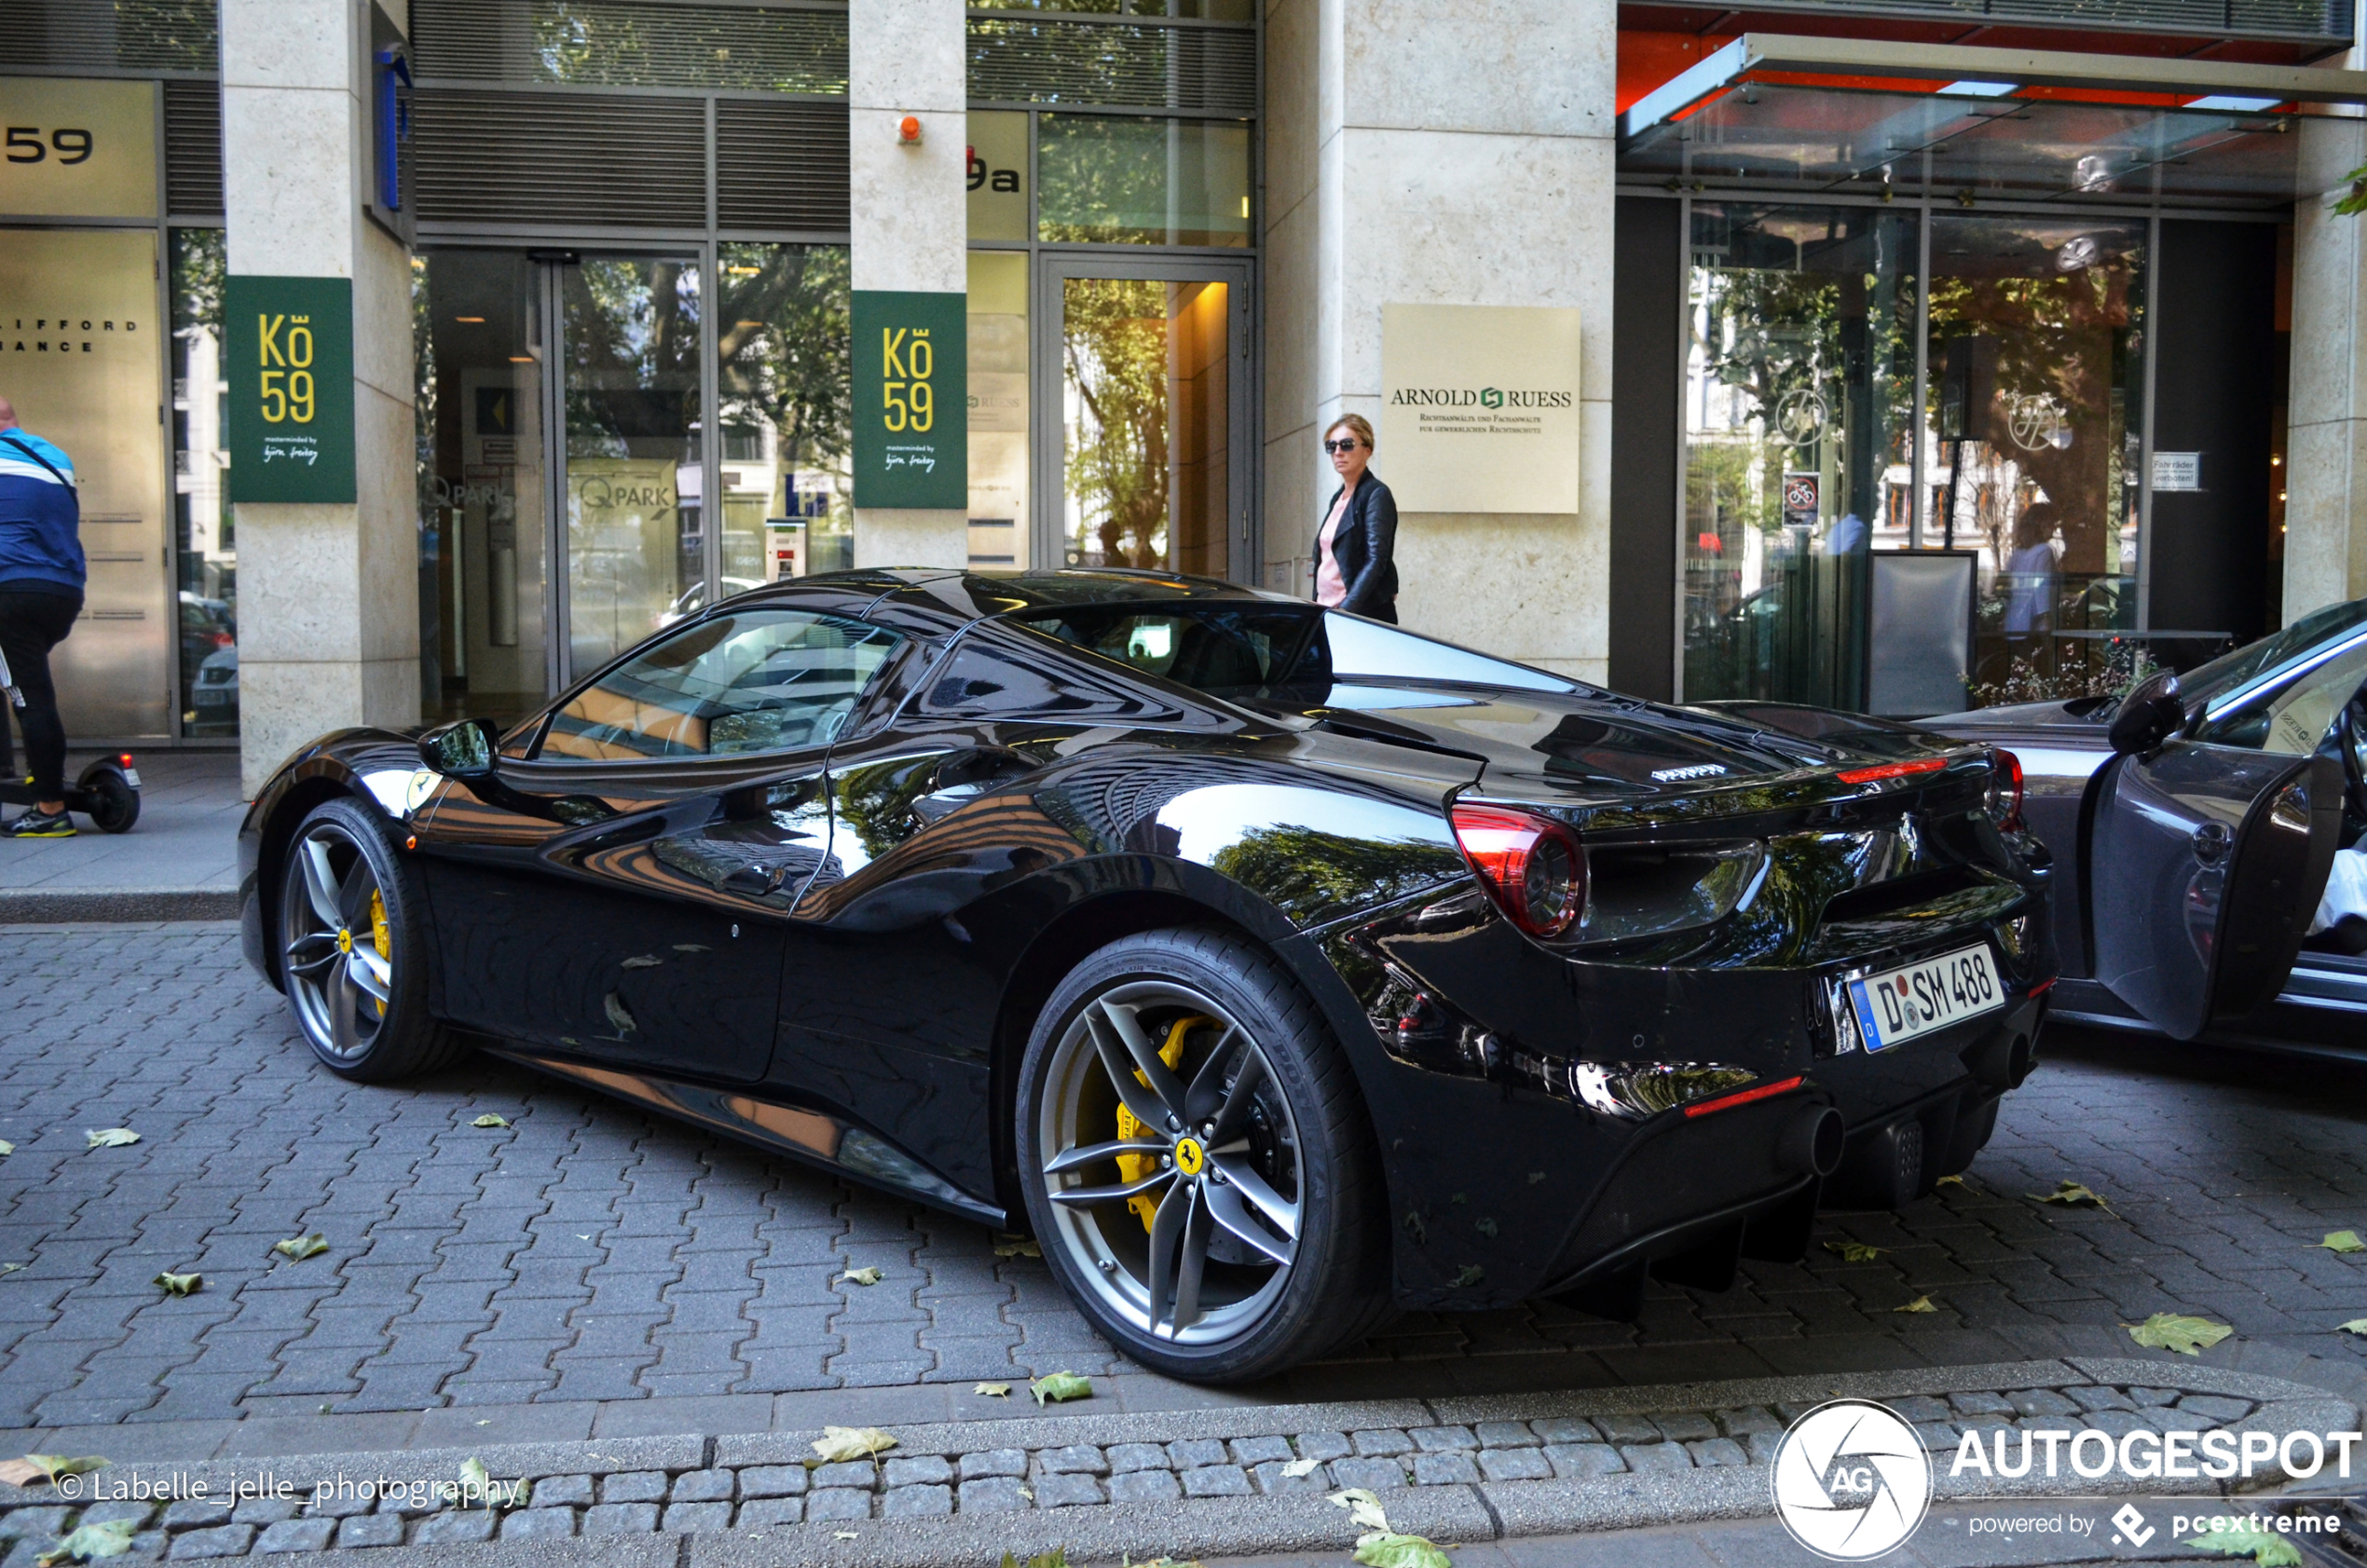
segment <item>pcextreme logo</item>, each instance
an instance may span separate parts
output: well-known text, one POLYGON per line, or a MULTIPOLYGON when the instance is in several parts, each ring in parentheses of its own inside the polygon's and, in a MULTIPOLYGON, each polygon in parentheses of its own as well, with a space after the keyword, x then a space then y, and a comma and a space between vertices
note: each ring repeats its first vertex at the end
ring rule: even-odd
POLYGON ((1881 1403, 1841 1398, 1815 1407, 1791 1425, 1779 1446, 1772 1472, 1773 1507, 1786 1530, 1804 1548, 1828 1561, 1857 1561, 1880 1556, 1905 1542, 1922 1521, 1934 1487, 1932 1468, 1922 1438, 1907 1422, 1881 1403))

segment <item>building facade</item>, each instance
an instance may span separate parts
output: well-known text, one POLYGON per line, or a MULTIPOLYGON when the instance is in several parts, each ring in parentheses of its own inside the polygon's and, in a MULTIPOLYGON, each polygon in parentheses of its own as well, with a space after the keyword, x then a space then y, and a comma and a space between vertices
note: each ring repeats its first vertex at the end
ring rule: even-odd
POLYGON ((1897 715, 2107 690, 2149 662, 2184 663, 2367 587, 2361 263, 2357 222, 2330 212, 2362 149, 2350 0, 1770 0, 1750 8, 1573 0, 1550 11, 1469 0, 29 0, 0 41, 0 393, 78 459, 93 587, 60 669, 76 737, 241 747, 251 781, 321 729, 524 711, 674 619, 774 577, 856 565, 1118 566, 1218 576, 1302 593, 1330 474, 1317 438, 1348 412, 1382 428, 1375 469, 1401 491, 1401 615, 1410 626, 1654 698, 1798 701, 1897 715), (350 356, 319 370, 351 393, 353 483, 331 495, 233 467, 234 300, 278 279, 350 285, 350 356), (872 393, 853 324, 866 299, 959 296, 966 491, 889 506, 855 478, 872 393))

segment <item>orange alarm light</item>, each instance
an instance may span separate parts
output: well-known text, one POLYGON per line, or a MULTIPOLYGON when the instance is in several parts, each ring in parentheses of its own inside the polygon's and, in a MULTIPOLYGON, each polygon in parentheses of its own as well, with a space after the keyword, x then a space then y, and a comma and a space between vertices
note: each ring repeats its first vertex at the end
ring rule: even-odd
POLYGON ((899 142, 910 144, 921 143, 922 137, 922 123, 916 116, 907 115, 900 121, 898 127, 899 142))

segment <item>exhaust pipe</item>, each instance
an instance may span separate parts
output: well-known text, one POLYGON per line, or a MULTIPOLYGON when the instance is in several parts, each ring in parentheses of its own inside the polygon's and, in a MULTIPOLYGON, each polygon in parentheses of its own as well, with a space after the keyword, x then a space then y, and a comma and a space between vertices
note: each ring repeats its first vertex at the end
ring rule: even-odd
POLYGON ((1986 1086, 2002 1091, 2010 1091, 2019 1087, 2028 1077, 2035 1064, 2034 1042, 2029 1033, 2018 1031, 2007 1040, 1991 1040, 1971 1055, 1966 1064, 1973 1077, 1986 1086))
POLYGON ((1807 1108, 1786 1127, 1778 1141, 1778 1157, 1786 1167, 1823 1179, 1830 1177, 1842 1162, 1846 1124, 1838 1110, 1828 1106, 1807 1108))

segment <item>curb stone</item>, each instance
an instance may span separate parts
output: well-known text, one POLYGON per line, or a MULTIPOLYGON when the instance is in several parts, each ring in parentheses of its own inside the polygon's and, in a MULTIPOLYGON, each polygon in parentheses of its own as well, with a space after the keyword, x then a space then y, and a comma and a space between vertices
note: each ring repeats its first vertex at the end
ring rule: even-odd
MULTIPOLYGON (((2358 1408, 2319 1387, 2221 1368, 2135 1358, 2097 1358, 1522 1395, 1195 1410, 1156 1414, 1062 1413, 893 1427, 902 1475, 881 1464, 804 1468, 811 1433, 666 1437, 170 1463, 128 1461, 99 1473, 121 1485, 136 1476, 214 1492, 266 1474, 307 1497, 319 1479, 447 1481, 473 1456, 498 1479, 552 1480, 541 1505, 504 1515, 567 1515, 499 1542, 433 1545, 464 1523, 440 1503, 400 1509, 343 1498, 293 1511, 300 1518, 364 1514, 384 1547, 305 1550, 303 1558, 380 1566, 615 1562, 629 1568, 929 1567, 1064 1548, 1080 1561, 1170 1554, 1206 1557, 1296 1550, 1346 1551, 1358 1531, 1324 1495, 1346 1471, 1279 1485, 1273 1456, 1285 1449, 1376 1479, 1393 1527, 1446 1543, 1764 1517, 1774 1434, 1799 1411, 1838 1396, 1912 1401, 1936 1459, 1936 1501, 1961 1502, 2062 1492, 2064 1478, 1950 1477, 1940 1460, 1962 1431, 2000 1425, 2009 1393, 2042 1410, 2073 1403, 2052 1390, 2084 1390, 2121 1423, 2157 1424, 2172 1401, 2196 1394, 2243 1402, 2224 1424, 2237 1429, 2352 1429, 2358 1408), (922 1481, 966 1456, 992 1454, 997 1473, 1019 1472, 981 1506, 904 1510, 892 1481, 922 1481), (1094 1475, 1163 1456, 1169 1477, 1197 1475, 1215 1495, 1144 1500, 1105 1502, 1094 1475), (668 1498, 638 1505, 634 1534, 583 1538, 594 1496, 668 1498), (1548 1455, 1559 1479, 1476 1480, 1463 1466, 1409 1466, 1416 1453, 1472 1455, 1489 1474, 1541 1474, 1548 1455)), ((0 1487, 0 1536, 59 1534, 75 1504, 47 1488, 0 1487)), ((2110 1477, 2073 1483, 2084 1493, 2151 1493, 2211 1495, 2268 1486, 2110 1477)), ((184 1508, 140 1538, 138 1555, 154 1556, 198 1522, 184 1508)), ((2023 1417, 2023 1425, 2073 1425, 2082 1415, 2023 1417)))

